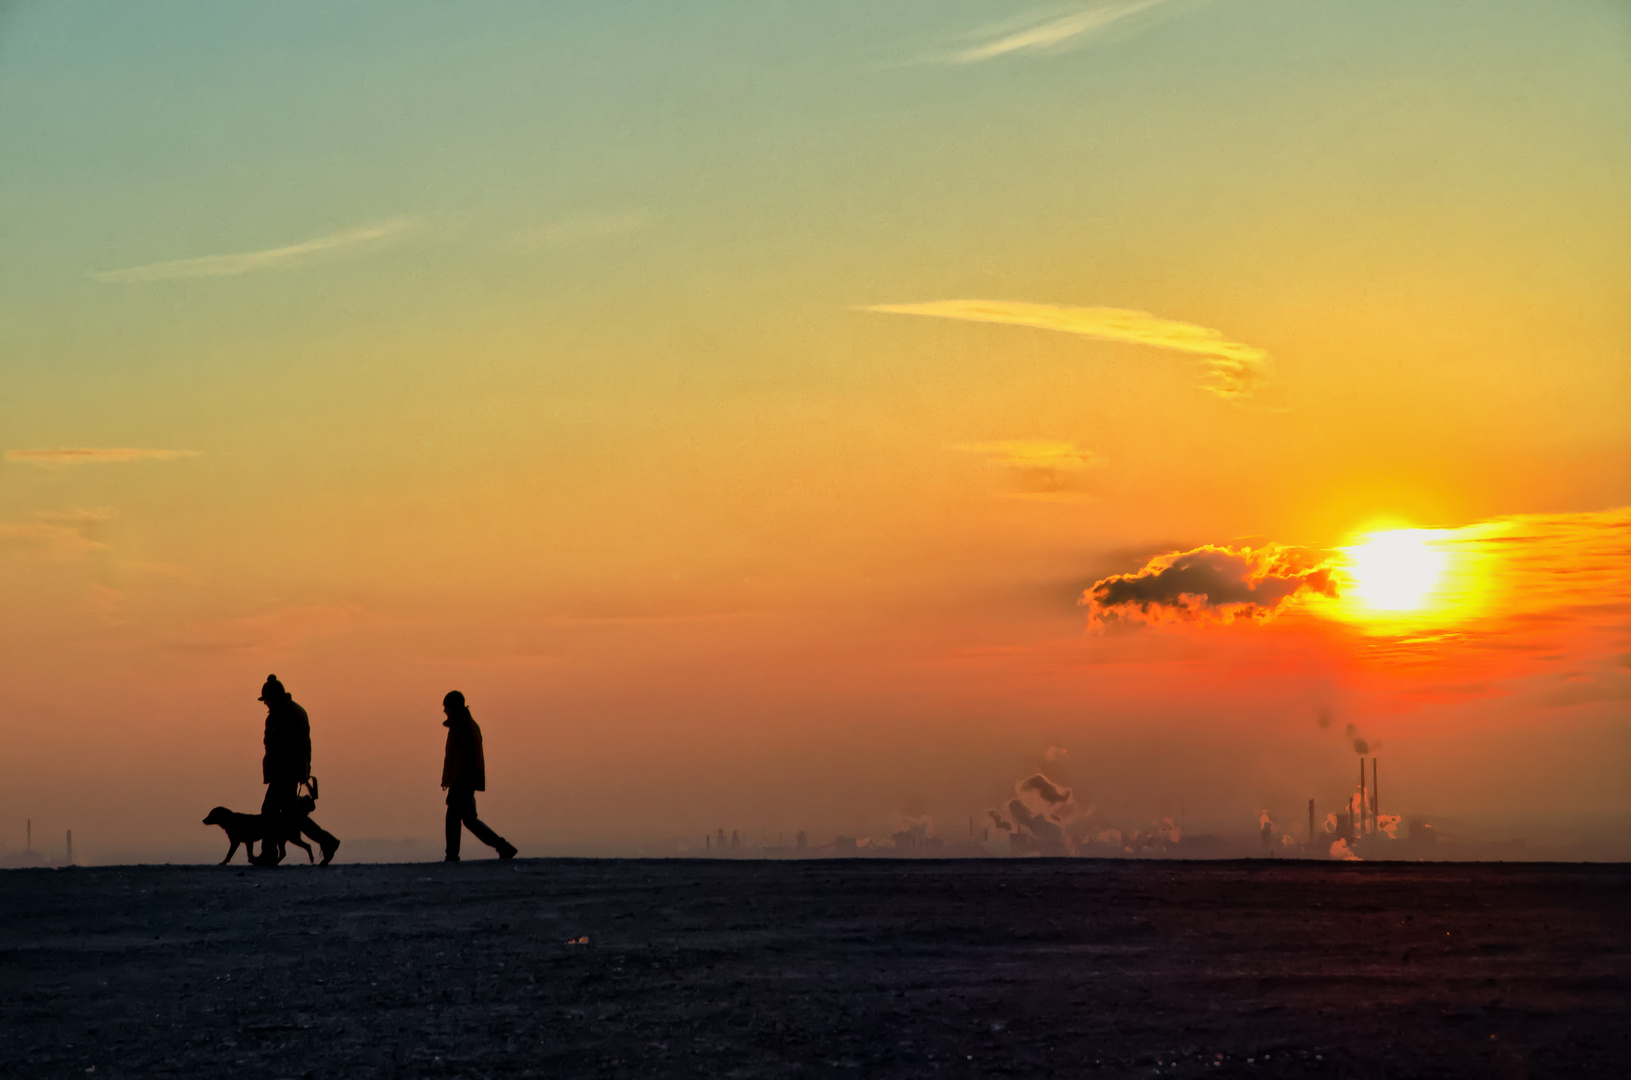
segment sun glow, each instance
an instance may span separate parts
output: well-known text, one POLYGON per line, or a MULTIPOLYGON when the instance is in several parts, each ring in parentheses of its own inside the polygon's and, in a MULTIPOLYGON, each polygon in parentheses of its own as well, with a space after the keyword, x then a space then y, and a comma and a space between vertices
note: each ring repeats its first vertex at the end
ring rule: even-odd
POLYGON ((1330 565, 1335 574, 1336 597, 1311 596, 1309 604, 1317 613, 1359 625, 1366 633, 1405 637, 1432 636, 1489 614, 1496 597, 1500 563, 1485 541, 1485 526, 1471 526, 1459 529, 1384 528, 1358 533, 1350 544, 1337 549, 1330 565))
POLYGON ((1363 542, 1344 549, 1348 559, 1346 570, 1351 584, 1346 592, 1358 605, 1375 612, 1408 613, 1421 611, 1431 606, 1449 568, 1451 555, 1440 532, 1432 530, 1396 529, 1369 535, 1363 542))

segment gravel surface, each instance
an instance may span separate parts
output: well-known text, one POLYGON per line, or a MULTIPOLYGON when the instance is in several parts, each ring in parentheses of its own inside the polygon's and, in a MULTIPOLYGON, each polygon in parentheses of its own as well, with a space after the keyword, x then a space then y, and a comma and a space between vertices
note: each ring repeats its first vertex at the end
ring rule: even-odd
POLYGON ((557 860, 308 867, 121 867, 0 871, 0 1075, 239 1077, 755 1077, 1056 1076, 1627 1077, 1631 1063, 1631 866, 1604 865, 850 859, 797 861, 557 860))

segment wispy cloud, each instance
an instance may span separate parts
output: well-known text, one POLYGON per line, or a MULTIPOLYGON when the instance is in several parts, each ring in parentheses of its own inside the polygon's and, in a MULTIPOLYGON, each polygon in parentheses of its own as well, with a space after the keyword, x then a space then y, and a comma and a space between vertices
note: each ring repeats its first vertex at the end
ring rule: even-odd
POLYGON ((969 64, 1017 53, 1046 53, 1081 44, 1120 21, 1168 2, 1168 0, 1124 0, 1124 2, 1099 5, 1052 18, 1015 30, 1013 24, 985 32, 986 40, 981 44, 953 52, 944 58, 947 63, 969 64))
POLYGON ((351 637, 387 629, 398 624, 397 620, 360 603, 280 607, 253 615, 198 624, 189 629, 171 645, 178 650, 191 652, 282 651, 312 641, 351 637))
POLYGON ((1070 442, 1049 440, 1010 440, 1003 441, 954 444, 948 449, 983 455, 990 465, 1004 473, 1007 497, 1057 501, 1080 501, 1086 498, 1087 474, 1106 465, 1105 459, 1070 442))
POLYGON ((648 228, 652 219, 643 211, 629 210, 612 213, 580 215, 550 222, 524 230, 515 236, 517 246, 558 249, 585 242, 630 235, 648 228))
POLYGON ((108 283, 131 283, 208 276, 234 276, 262 270, 291 268, 352 249, 381 242, 403 233, 413 227, 415 220, 410 217, 398 217, 381 222, 360 226, 286 246, 243 253, 207 256, 148 264, 129 268, 91 273, 93 279, 108 283))
POLYGON ((94 552, 108 550, 108 545, 99 538, 104 525, 118 514, 113 508, 88 508, 63 512, 55 511, 36 511, 32 521, 18 523, 0 522, 0 541, 24 544, 51 560, 68 561, 82 559, 94 552))
POLYGON ((1265 378, 1271 360, 1268 353, 1260 348, 1230 340, 1218 330, 1158 317, 1142 311, 1110 308, 1074 308, 1024 302, 977 300, 950 300, 911 304, 866 306, 861 310, 1026 326, 1070 333, 1102 340, 1152 346, 1206 357, 1208 379, 1203 388, 1223 398, 1240 398, 1251 394, 1265 378))
POLYGON ((78 447, 17 450, 4 451, 4 461, 14 463, 23 463, 55 468, 71 465, 125 463, 144 460, 170 461, 185 458, 201 456, 199 451, 146 448, 113 448, 78 447))

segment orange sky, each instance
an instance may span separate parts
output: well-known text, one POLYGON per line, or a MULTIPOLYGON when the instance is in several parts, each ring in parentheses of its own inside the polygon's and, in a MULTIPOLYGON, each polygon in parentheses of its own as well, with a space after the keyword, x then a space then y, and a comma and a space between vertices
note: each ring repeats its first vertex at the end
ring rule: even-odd
POLYGON ((188 3, 143 15, 61 3, 0 12, 0 282, 10 303, 0 326, 0 854, 72 827, 82 859, 211 858, 220 840, 196 823, 211 805, 259 805, 260 680, 275 671, 312 715, 322 820, 359 857, 436 853, 441 694, 464 690, 491 752, 483 814, 529 853, 671 850, 721 826, 750 834, 881 837, 925 815, 950 839, 1038 769, 1074 790, 1083 827, 1128 828, 1179 815, 1190 832, 1240 833, 1345 798, 1355 757, 1345 727, 1380 745, 1393 810, 1458 818, 1481 835, 1611 855, 1631 827, 1627 510, 1631 503, 1631 173, 1625 16, 1610 5, 1522 5, 1102 3, 1029 10, 964 1, 810 8, 405 11, 384 5, 233 10, 188 3), (1406 609, 1364 610, 1353 549, 1367 534, 1419 528, 1438 570, 1406 609), (1102 610, 1079 601, 1101 581, 1153 596, 1193 552, 1253 571, 1215 584, 1263 602, 1224 610, 1221 591, 1102 610))

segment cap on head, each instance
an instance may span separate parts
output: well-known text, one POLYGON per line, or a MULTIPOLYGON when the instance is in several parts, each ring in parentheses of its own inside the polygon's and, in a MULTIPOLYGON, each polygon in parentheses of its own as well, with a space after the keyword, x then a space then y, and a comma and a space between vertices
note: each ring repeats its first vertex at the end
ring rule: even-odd
POLYGON ((444 708, 460 708, 464 707, 465 703, 464 695, 459 691, 455 690, 449 692, 444 696, 443 703, 444 708))
POLYGON ((267 677, 258 700, 265 702, 284 699, 288 696, 287 691, 273 673, 267 677))

